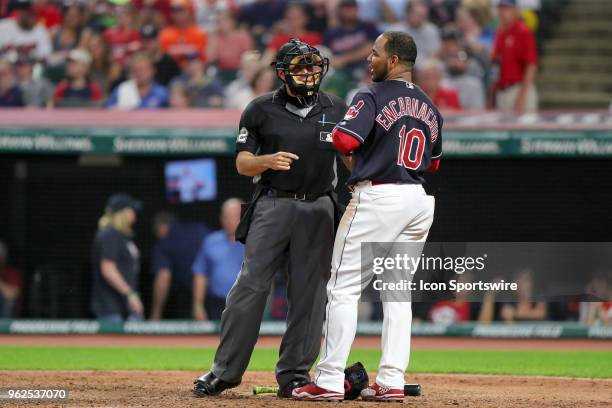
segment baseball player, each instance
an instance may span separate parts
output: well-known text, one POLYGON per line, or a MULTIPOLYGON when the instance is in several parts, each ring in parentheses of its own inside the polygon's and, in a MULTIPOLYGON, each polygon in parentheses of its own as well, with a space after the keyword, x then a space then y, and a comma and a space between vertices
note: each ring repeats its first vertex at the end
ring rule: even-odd
MULTIPOLYGON (((434 216, 434 198, 426 194, 422 186, 424 172, 438 170, 441 155, 442 141, 442 118, 431 100, 412 81, 411 73, 417 54, 416 46, 412 37, 406 33, 390 31, 378 37, 368 58, 373 84, 357 93, 343 120, 335 127, 332 136, 337 149, 345 153, 352 152, 352 171, 348 183, 353 186, 352 198, 340 223, 334 245, 331 276, 327 286, 328 301, 320 359, 315 371, 314 382, 294 390, 293 397, 300 400, 342 400, 344 396, 344 369, 356 331, 358 302, 362 286, 361 265, 361 242, 423 243, 418 247, 419 255, 427 236, 434 216)), ((382 354, 376 382, 361 392, 362 399, 378 401, 403 401, 404 374, 409 360, 412 312, 410 302, 383 302, 382 354)))

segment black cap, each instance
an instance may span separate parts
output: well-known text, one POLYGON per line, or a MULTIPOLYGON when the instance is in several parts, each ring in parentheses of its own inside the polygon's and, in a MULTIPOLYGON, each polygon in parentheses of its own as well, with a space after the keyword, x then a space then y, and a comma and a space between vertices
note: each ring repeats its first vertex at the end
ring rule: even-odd
POLYGON ((129 194, 123 193, 113 193, 109 198, 106 204, 106 208, 112 212, 116 212, 126 208, 131 208, 139 212, 142 208, 142 202, 133 198, 129 194))
POLYGON ((358 5, 357 0, 341 0, 339 4, 340 7, 349 7, 347 6, 354 7, 358 7, 358 5))

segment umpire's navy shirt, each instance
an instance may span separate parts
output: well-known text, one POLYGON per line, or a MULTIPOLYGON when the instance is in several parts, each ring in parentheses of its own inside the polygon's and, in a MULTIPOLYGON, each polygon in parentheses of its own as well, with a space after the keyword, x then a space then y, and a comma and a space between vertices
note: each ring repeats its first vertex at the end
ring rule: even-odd
POLYGON ((336 177, 336 153, 330 133, 346 112, 347 106, 343 100, 335 96, 320 91, 318 101, 304 117, 299 115, 290 103, 291 97, 287 95, 284 86, 277 91, 263 95, 253 100, 242 113, 236 145, 236 152, 247 151, 258 155, 271 154, 281 151, 297 154, 299 160, 294 161, 289 171, 280 171, 268 170, 262 173, 260 183, 267 187, 271 187, 281 191, 314 194, 323 194, 333 190, 336 177))
POLYGON ((102 260, 106 259, 114 262, 122 276, 133 290, 138 290, 138 278, 140 267, 140 258, 138 249, 130 238, 110 225, 97 231, 94 241, 92 251, 93 281, 93 287, 91 303, 93 313, 97 316, 116 314, 128 315, 127 298, 111 287, 102 275, 100 265, 102 260))

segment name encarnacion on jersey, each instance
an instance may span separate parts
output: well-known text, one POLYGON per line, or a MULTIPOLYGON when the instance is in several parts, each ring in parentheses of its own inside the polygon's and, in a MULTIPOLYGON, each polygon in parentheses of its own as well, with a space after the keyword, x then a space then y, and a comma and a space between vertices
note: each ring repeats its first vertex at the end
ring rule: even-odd
POLYGON ((380 113, 376 116, 376 120, 387 132, 395 122, 404 116, 408 116, 422 121, 428 125, 430 130, 432 144, 437 139, 439 130, 435 111, 426 103, 415 98, 407 97, 400 97, 391 101, 382 108, 380 113))

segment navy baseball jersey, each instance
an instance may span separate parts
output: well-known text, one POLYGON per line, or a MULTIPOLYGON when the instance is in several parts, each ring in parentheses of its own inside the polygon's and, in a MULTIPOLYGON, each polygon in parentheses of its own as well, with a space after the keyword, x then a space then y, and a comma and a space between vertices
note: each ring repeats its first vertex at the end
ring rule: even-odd
POLYGON ((363 144, 353 152, 353 168, 348 183, 353 184, 363 180, 417 184, 424 183, 423 175, 433 160, 442 157, 442 117, 428 96, 418 87, 412 83, 399 80, 387 80, 373 84, 357 93, 343 120, 336 125, 337 129, 356 138, 363 144))

